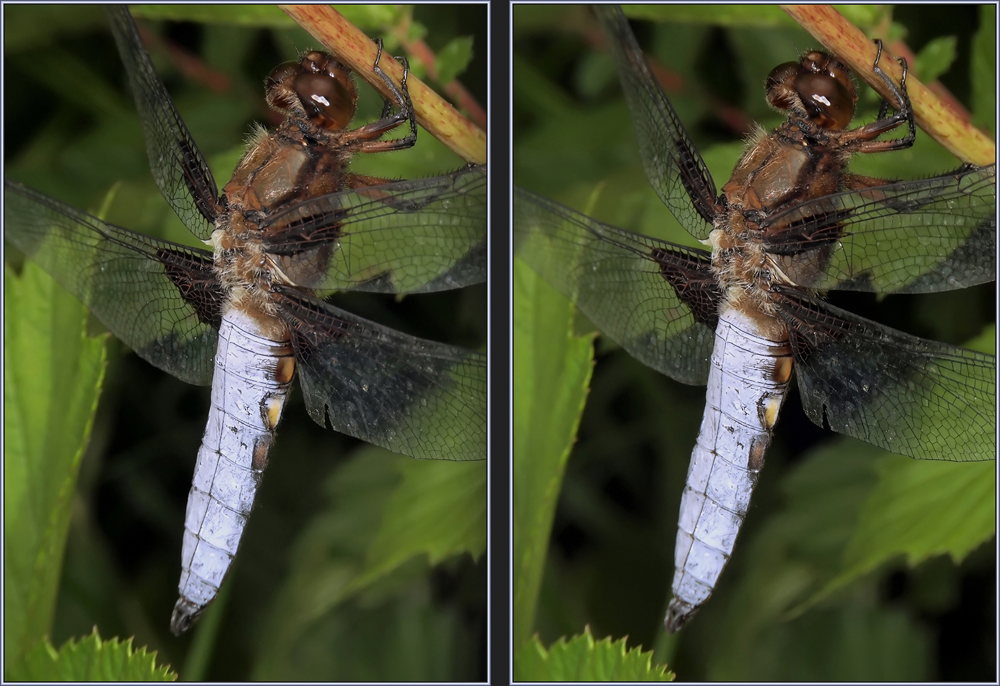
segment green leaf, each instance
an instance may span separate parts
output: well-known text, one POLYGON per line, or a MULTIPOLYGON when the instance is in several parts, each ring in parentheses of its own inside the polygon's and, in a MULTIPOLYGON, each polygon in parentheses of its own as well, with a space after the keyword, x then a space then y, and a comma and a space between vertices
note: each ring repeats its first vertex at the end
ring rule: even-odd
MULTIPOLYGON (((297 668, 290 656, 301 653, 300 641, 316 640, 332 650, 332 636, 350 636, 350 641, 329 660, 347 660, 363 675, 365 663, 377 671, 380 680, 398 680, 403 672, 388 669, 379 650, 368 649, 363 655, 352 655, 350 651, 360 651, 361 637, 352 633, 351 624, 343 625, 338 615, 348 611, 357 623, 372 621, 380 628, 365 634, 375 647, 381 632, 387 632, 388 615, 405 609, 391 606, 420 591, 430 565, 467 553, 477 557, 485 548, 486 467, 484 462, 462 463, 411 460, 372 446, 354 452, 352 459, 334 472, 326 484, 330 505, 297 537, 286 582, 275 598, 267 623, 268 638, 254 668, 257 679, 291 678, 287 670, 297 668), (369 610, 384 619, 364 619, 369 610)), ((439 626, 448 636, 418 638, 428 642, 461 640, 450 634, 452 620, 424 616, 442 611, 425 602, 422 609, 412 608, 426 624, 439 626)), ((314 665, 318 675, 339 674, 314 665)), ((410 673, 409 679, 422 678, 418 673, 410 673)))
POLYGON ((406 33, 405 40, 410 43, 422 40, 427 36, 429 32, 427 26, 423 23, 419 21, 410 21, 406 28, 406 33))
POLYGON ((352 24, 366 32, 371 33, 391 34, 397 26, 407 19, 412 12, 406 8, 394 5, 338 5, 334 8, 343 14, 352 24))
MULTIPOLYGON (((919 461, 872 449, 875 454, 872 464, 879 478, 858 513, 856 524, 836 567, 840 572, 808 602, 814 602, 863 576, 899 555, 905 555, 909 566, 913 567, 933 556, 947 554, 958 564, 975 548, 995 536, 996 490, 996 461, 972 463, 919 461)), ((995 326, 991 325, 964 347, 987 352, 995 350, 995 326)))
POLYGON ((131 638, 121 643, 117 638, 103 642, 95 628, 92 634, 82 639, 67 641, 57 652, 46 638, 38 642, 25 656, 25 660, 9 671, 8 678, 17 681, 68 681, 72 682, 91 681, 175 681, 178 675, 167 666, 156 666, 156 652, 147 653, 145 647, 133 650, 131 638))
POLYGON ((76 482, 82 456, 89 437, 105 370, 105 340, 85 337, 86 309, 29 260, 20 278, 5 266, 4 429, 4 596, 4 650, 8 665, 50 631, 76 482))
POLYGON ((995 536, 996 492, 996 462, 977 463, 922 462, 888 454, 878 462, 879 484, 872 491, 862 511, 857 527, 844 554, 845 569, 829 584, 832 588, 853 580, 901 554, 906 556, 908 565, 915 566, 932 556, 947 554, 958 564, 976 547, 995 536))
POLYGON ((972 68, 972 105, 973 121, 978 127, 995 136, 996 118, 996 82, 997 78, 996 63, 996 6, 987 4, 980 7, 980 26, 974 38, 971 60, 972 68))
POLYGON ((963 347, 982 352, 989 353, 994 353, 996 346, 996 324, 991 324, 984 327, 981 333, 974 338, 966 342, 963 347))
POLYGON ((927 43, 916 57, 915 71, 926 84, 935 80, 942 74, 946 73, 957 57, 957 38, 953 36, 942 36, 927 43))
POLYGON ((569 641, 562 637, 547 650, 539 641, 537 635, 515 652, 514 681, 671 681, 676 677, 665 666, 652 664, 652 652, 642 652, 639 648, 627 649, 627 639, 623 638, 612 642, 609 636, 596 642, 586 626, 584 634, 572 637, 569 641))
POLYGON ((533 626, 536 605, 548 547, 554 513, 566 464, 579 424, 593 367, 592 336, 578 337, 573 334, 573 305, 546 284, 519 260, 514 261, 514 361, 513 400, 514 414, 513 475, 514 507, 513 537, 514 599, 514 645, 518 646, 527 639, 533 626))
POLYGON ((881 27, 886 25, 891 18, 892 12, 891 7, 876 5, 856 5, 836 5, 835 8, 839 12, 850 22, 863 29, 869 29, 873 27, 881 27))
POLYGON ((445 86, 465 71, 473 56, 473 37, 457 37, 448 42, 445 47, 438 52, 436 62, 439 74, 438 82, 445 86))
POLYGON ((487 521, 486 462, 460 462, 400 460, 397 465, 403 479, 386 504, 377 534, 368 551, 365 568, 344 590, 345 595, 366 586, 411 558, 426 554, 430 565, 436 565, 448 558, 466 553, 478 559, 485 550, 487 521))

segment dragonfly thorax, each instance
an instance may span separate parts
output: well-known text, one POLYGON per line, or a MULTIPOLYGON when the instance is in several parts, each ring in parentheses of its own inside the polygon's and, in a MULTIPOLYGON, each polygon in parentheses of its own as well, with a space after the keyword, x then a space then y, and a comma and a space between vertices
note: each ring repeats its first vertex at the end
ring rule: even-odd
MULTIPOLYGON (((759 241, 752 239, 753 230, 747 230, 741 221, 734 221, 713 230, 709 235, 708 242, 712 249, 712 268, 721 291, 725 296, 725 304, 754 317, 773 320, 766 328, 776 335, 775 341, 786 336, 784 325, 776 318, 776 307, 770 296, 772 277, 769 260, 759 241)), ((739 212, 734 212, 733 216, 742 216, 739 212)))

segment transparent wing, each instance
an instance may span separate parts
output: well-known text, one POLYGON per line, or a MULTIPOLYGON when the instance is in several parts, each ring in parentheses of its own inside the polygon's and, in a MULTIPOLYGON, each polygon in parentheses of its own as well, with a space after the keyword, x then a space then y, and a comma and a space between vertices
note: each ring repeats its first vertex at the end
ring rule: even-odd
POLYGON ((807 415, 815 424, 865 441, 889 451, 919 459, 959 461, 982 461, 996 458, 996 357, 914 337, 856 316, 802 294, 787 294, 779 296, 781 316, 789 325, 801 397, 807 415))
POLYGON ((891 293, 918 293, 959 289, 996 279, 996 192, 995 165, 979 168, 964 167, 949 175, 823 196, 768 219, 768 227, 785 227, 764 239, 765 247, 783 273, 800 286, 822 290, 833 289, 891 293))
POLYGON ((716 188, 707 167, 652 73, 620 7, 616 5, 596 5, 594 11, 606 34, 635 127, 644 169, 653 189, 683 227, 698 239, 705 239, 711 230, 716 211, 716 188))
POLYGON ((390 183, 359 190, 336 193, 309 200, 266 220, 264 247, 287 276, 299 286, 322 290, 358 290, 389 293, 413 293, 459 288, 486 280, 487 194, 487 169, 479 165, 438 177, 390 183))
POLYGON ((153 66, 126 5, 113 5, 106 9, 116 43, 126 69, 130 85, 142 123, 152 175, 164 198, 184 224, 198 239, 207 240, 214 229, 215 218, 219 211, 218 202, 219 194, 212 174, 153 66))
POLYGON ((204 386, 211 383, 219 322, 221 318, 222 292, 212 269, 212 253, 151 238, 104 222, 17 183, 6 181, 4 197, 4 238, 53 276, 57 282, 80 299, 111 332, 153 365, 187 382, 204 386))
POLYGON ((480 353, 412 337, 363 319, 292 289, 278 286, 272 294, 282 316, 290 326, 298 373, 307 408, 315 422, 398 453, 426 459, 474 460, 487 458, 486 410, 486 357, 480 353))
POLYGON ((575 304, 601 330, 641 362, 677 380, 689 384, 706 384, 721 294, 711 273, 708 253, 635 234, 606 225, 542 197, 516 187, 514 191, 514 246, 516 255, 575 304))

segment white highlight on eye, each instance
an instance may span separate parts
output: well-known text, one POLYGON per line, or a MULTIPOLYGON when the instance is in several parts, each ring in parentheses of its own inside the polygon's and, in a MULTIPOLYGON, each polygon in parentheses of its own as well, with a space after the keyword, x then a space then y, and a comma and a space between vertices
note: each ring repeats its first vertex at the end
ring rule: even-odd
POLYGON ((816 101, 821 103, 827 106, 829 106, 832 104, 830 102, 825 96, 815 95, 814 98, 816 101))
POLYGON ((312 100, 322 105, 329 107, 330 105, 329 101, 325 97, 315 94, 309 96, 312 100))

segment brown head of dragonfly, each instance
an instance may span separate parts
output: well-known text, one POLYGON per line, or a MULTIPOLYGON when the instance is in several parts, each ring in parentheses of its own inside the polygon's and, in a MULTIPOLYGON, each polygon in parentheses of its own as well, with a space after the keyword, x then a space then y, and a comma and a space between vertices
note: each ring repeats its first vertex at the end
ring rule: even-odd
POLYGON ((776 109, 803 115, 821 128, 838 131, 846 129, 850 124, 858 97, 846 66, 832 56, 819 51, 809 51, 797 62, 786 62, 774 68, 766 79, 767 101, 776 109))
POLYGON ((357 93, 348 68, 328 53, 317 51, 310 51, 298 62, 283 63, 274 69, 266 80, 267 102, 273 108, 287 115, 306 116, 315 126, 328 130, 343 130, 349 125, 356 111, 357 93))

